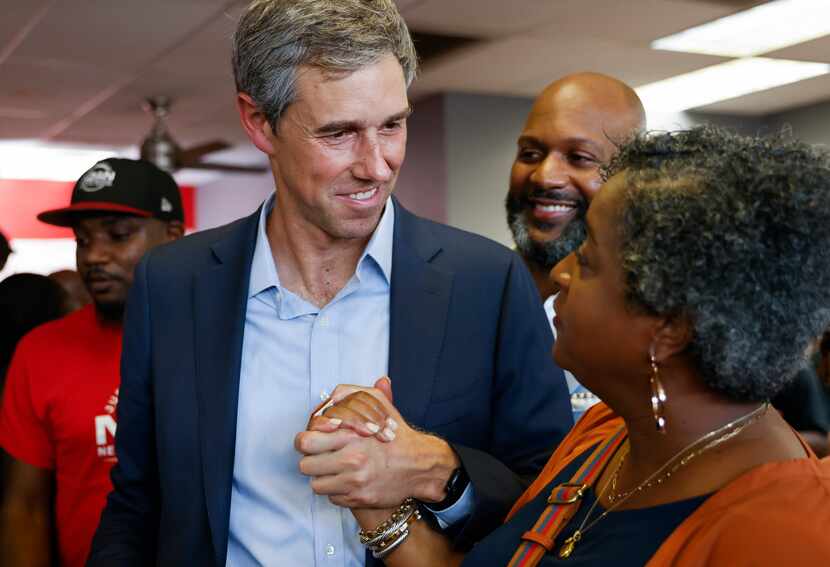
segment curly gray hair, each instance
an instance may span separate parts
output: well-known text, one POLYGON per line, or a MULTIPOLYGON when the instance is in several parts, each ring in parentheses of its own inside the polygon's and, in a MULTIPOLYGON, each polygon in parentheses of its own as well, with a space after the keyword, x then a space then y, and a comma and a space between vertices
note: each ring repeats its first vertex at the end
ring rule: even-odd
POLYGON ((333 75, 351 72, 376 62, 384 55, 393 54, 402 66, 407 86, 413 81, 417 68, 417 56, 407 27, 392 0, 254 0, 240 20, 234 36, 232 62, 237 91, 247 93, 265 114, 274 132, 285 109, 296 98, 295 86, 298 68, 305 65, 315 67, 333 75))
POLYGON ((743 137, 710 126, 681 132, 641 134, 625 145, 603 172, 606 179, 619 173, 624 183, 620 219, 622 265, 629 304, 656 315, 687 316, 694 326, 690 349, 708 386, 737 400, 756 401, 772 398, 794 375, 810 342, 830 324, 830 158, 825 151, 784 137, 743 137))

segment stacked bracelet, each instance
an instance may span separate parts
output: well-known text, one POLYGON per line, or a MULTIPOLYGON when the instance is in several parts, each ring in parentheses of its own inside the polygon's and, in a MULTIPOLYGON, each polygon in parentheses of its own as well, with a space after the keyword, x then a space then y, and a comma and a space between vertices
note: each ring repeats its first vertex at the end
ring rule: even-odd
POLYGON ((382 559, 405 541, 409 534, 409 525, 422 518, 415 499, 407 498, 400 506, 388 519, 371 531, 360 530, 359 534, 360 542, 370 550, 374 558, 382 559))

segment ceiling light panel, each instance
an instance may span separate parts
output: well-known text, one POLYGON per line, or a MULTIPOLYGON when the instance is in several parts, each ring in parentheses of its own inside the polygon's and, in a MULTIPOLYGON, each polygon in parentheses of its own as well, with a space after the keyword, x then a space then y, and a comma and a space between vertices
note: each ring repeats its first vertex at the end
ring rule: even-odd
POLYGON ((830 34, 830 0, 776 0, 654 41, 650 46, 654 49, 734 57, 747 57, 763 54, 818 38, 830 34))
POLYGON ((639 87, 636 91, 648 112, 666 113, 677 112, 700 107, 721 101, 788 84, 830 73, 830 65, 826 64, 763 58, 744 58, 712 66, 639 87))

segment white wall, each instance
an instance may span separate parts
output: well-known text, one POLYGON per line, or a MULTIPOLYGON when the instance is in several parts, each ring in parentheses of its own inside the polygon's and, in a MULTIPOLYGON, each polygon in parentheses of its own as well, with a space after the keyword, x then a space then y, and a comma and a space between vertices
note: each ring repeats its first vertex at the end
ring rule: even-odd
POLYGON ((64 269, 76 270, 76 259, 75 255, 76 247, 75 239, 69 238, 47 238, 45 239, 11 239, 10 244, 13 251, 0 274, 0 281, 15 273, 33 273, 45 275, 64 269))
POLYGON ((508 246, 513 244, 506 221, 504 202, 508 187, 510 169, 516 152, 516 141, 522 130, 533 101, 527 98, 501 97, 454 93, 446 96, 445 112, 446 128, 446 154, 448 174, 447 215, 448 224, 487 236, 508 246))
POLYGON ((259 206, 274 190, 273 178, 270 172, 256 175, 248 174, 226 174, 217 180, 198 187, 196 191, 196 230, 202 230, 223 225, 245 216, 252 214, 259 206))
POLYGON ((436 95, 413 103, 413 113, 407 122, 407 153, 395 187, 395 195, 405 207, 415 214, 440 222, 447 222, 447 170, 445 144, 444 96, 436 95))
POLYGON ((830 101, 819 104, 813 105, 790 111, 773 115, 767 118, 771 126, 777 129, 783 127, 791 127, 794 137, 809 143, 830 146, 830 101))

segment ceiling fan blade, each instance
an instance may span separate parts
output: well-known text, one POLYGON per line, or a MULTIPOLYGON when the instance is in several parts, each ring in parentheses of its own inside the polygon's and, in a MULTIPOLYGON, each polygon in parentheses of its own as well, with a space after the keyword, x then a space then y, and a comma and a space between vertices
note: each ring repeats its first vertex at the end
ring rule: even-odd
POLYGON ((181 168, 204 170, 222 171, 232 173, 264 173, 270 170, 265 166, 247 166, 213 163, 198 162, 185 165, 181 168))
POLYGON ((215 140, 204 143, 181 150, 178 156, 178 159, 182 167, 189 167, 191 163, 198 161, 202 157, 207 154, 230 148, 231 144, 222 140, 215 140))

